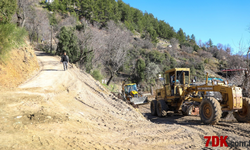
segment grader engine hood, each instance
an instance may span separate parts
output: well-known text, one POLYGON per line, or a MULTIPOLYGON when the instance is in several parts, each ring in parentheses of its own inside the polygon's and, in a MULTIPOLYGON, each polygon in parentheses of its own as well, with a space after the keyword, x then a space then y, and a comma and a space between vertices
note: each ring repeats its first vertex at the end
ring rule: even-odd
POLYGON ((235 109, 242 109, 242 104, 243 106, 242 101, 242 89, 239 87, 233 87, 232 90, 232 96, 233 104, 232 108, 235 109))

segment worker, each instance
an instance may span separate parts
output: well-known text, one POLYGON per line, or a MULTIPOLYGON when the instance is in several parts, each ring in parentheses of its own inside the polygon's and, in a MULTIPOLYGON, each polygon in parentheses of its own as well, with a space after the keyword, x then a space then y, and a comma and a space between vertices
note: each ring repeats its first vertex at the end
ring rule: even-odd
POLYGON ((197 82, 197 77, 195 75, 194 78, 195 82, 197 82))
POLYGON ((63 56, 61 58, 61 63, 63 63, 64 70, 65 72, 68 68, 69 58, 66 54, 66 52, 64 52, 63 56))

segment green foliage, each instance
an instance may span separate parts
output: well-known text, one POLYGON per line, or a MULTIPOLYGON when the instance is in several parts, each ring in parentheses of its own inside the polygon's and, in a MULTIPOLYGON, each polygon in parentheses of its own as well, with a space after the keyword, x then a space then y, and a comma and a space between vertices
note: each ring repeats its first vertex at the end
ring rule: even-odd
POLYGON ((8 23, 11 19, 13 15, 16 11, 17 5, 17 1, 15 0, 1 0, 0 3, 0 23, 8 23))
POLYGON ((41 5, 46 4, 46 0, 42 0, 40 3, 41 5))
POLYGON ((55 16, 55 13, 51 14, 49 14, 49 19, 50 25, 54 26, 58 24, 58 21, 55 16))
POLYGON ((93 68, 92 62, 94 55, 93 51, 89 53, 86 52, 90 51, 86 48, 85 47, 84 52, 86 55, 84 63, 85 70, 87 73, 91 73, 90 72, 93 68))
POLYGON ((148 59, 149 57, 150 62, 153 62, 157 64, 161 64, 165 58, 163 54, 162 56, 162 53, 156 50, 154 50, 150 51, 147 55, 148 59))
POLYGON ((70 27, 63 27, 60 31, 60 32, 58 37, 59 41, 57 49, 57 51, 60 55, 61 54, 64 52, 66 52, 70 59, 70 62, 76 62, 74 61, 78 59, 79 46, 78 45, 78 40, 75 34, 74 33, 75 29, 70 27))
POLYGON ((140 58, 141 59, 138 59, 137 63, 136 67, 137 65, 136 71, 137 69, 137 73, 141 81, 143 81, 145 78, 145 71, 146 65, 144 60, 140 58))
POLYGON ((178 39, 181 44, 186 41, 186 36, 182 29, 181 30, 181 27, 177 33, 176 38, 178 39))
POLYGON ((100 81, 104 78, 103 77, 99 70, 95 69, 97 70, 95 70, 91 73, 92 77, 98 81, 100 81))
POLYGON ((158 42, 157 38, 158 36, 155 30, 155 29, 152 28, 154 27, 151 27, 147 29, 147 31, 149 34, 152 41, 152 42, 157 43, 158 42))
POLYGON ((194 66, 191 66, 190 71, 192 75, 194 75, 196 71, 194 66))
POLYGON ((194 51, 196 51, 197 52, 199 48, 199 46, 198 45, 194 45, 193 47, 194 51))
POLYGON ((208 64, 209 63, 209 59, 207 57, 204 61, 205 64, 208 64))
POLYGON ((17 28, 15 24, 11 24, 7 23, 8 24, 0 24, 0 60, 3 60, 5 55, 10 50, 14 47, 23 44, 25 39, 24 39, 27 34, 27 31, 23 28, 17 28))
POLYGON ((170 60, 171 66, 170 64, 171 68, 175 68, 177 64, 177 63, 175 59, 176 58, 171 57, 170 60))
POLYGON ((79 15, 83 16, 87 19, 92 23, 97 22, 101 23, 101 27, 105 27, 107 22, 110 20, 114 20, 116 22, 120 21, 124 23, 127 28, 132 31, 136 31, 144 35, 148 35, 154 44, 158 42, 157 37, 160 37, 166 39, 170 39, 176 36, 175 30, 169 24, 164 22, 165 21, 160 21, 151 14, 146 12, 144 13, 141 11, 126 4, 121 0, 81 0, 83 1, 75 0, 54 0, 53 4, 47 4, 47 8, 51 11, 55 11, 64 12, 70 11, 72 14, 76 15, 73 8, 74 4, 80 8, 79 15))
POLYGON ((208 43, 210 48, 211 47, 213 46, 213 43, 211 39, 209 39, 208 43))
POLYGON ((204 71, 205 67, 204 68, 204 63, 202 62, 200 63, 198 63, 195 67, 195 69, 199 70, 204 71))

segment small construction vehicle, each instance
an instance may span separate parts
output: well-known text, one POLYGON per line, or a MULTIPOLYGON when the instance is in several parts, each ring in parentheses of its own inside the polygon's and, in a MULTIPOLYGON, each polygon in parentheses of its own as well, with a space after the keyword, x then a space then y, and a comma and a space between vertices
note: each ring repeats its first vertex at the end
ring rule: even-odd
POLYGON ((162 116, 166 116, 168 111, 180 112, 182 109, 183 103, 188 101, 193 102, 199 102, 199 114, 201 121, 205 124, 209 124, 213 125, 218 123, 223 113, 232 112, 234 116, 238 122, 250 122, 250 99, 242 97, 242 90, 240 87, 232 86, 228 85, 228 81, 223 81, 223 83, 218 83, 218 81, 214 80, 208 85, 208 74, 207 74, 205 83, 201 85, 190 85, 190 68, 175 68, 170 70, 169 70, 164 73, 165 79, 164 88, 156 90, 156 95, 155 100, 151 101, 150 107, 152 115, 162 116), (213 92, 218 92, 222 95, 222 99, 216 99, 215 97, 209 96, 208 97, 206 93, 210 91, 213 92))
POLYGON ((124 83, 126 82, 123 82, 122 87, 122 95, 125 101, 128 101, 133 104, 136 105, 148 103, 147 97, 143 96, 142 94, 138 93, 138 91, 137 87, 135 83, 127 84, 124 83))

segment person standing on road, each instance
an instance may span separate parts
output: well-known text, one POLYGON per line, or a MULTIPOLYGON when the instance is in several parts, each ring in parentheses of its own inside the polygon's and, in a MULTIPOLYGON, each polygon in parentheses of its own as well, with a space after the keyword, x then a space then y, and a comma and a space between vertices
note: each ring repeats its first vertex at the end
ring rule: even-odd
POLYGON ((61 63, 63 63, 64 71, 66 71, 68 67, 69 59, 69 58, 66 54, 66 52, 64 52, 63 56, 61 58, 61 63))

